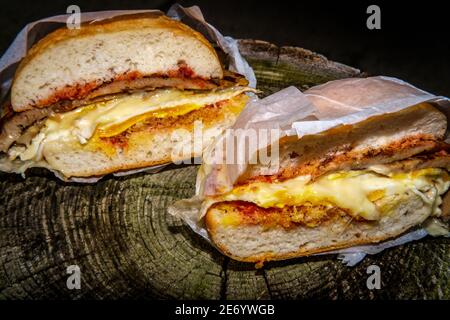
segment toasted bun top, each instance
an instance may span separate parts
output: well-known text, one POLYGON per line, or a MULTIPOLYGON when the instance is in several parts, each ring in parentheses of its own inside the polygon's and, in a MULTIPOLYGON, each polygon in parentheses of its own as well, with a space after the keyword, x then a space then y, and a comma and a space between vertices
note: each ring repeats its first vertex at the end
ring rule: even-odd
MULTIPOLYGON (((284 136, 278 142, 278 166, 272 167, 273 163, 267 164, 261 163, 249 164, 241 171, 236 171, 236 166, 220 164, 212 168, 201 169, 199 175, 208 175, 199 190, 206 195, 214 195, 229 191, 234 186, 250 183, 261 178, 265 181, 284 180, 303 175, 310 175, 313 179, 328 172, 343 170, 363 169, 373 165, 382 164, 409 158, 417 154, 434 151, 441 148, 447 128, 447 117, 430 103, 421 103, 396 112, 373 116, 362 121, 351 125, 341 125, 316 134, 301 136, 284 136)), ((268 154, 268 150, 261 153, 268 154)))
POLYGON ((11 100, 14 111, 18 112, 34 108, 45 107, 61 100, 81 98, 104 83, 116 80, 132 79, 155 75, 209 79, 222 78, 223 72, 220 62, 215 51, 207 40, 199 33, 179 22, 159 14, 138 14, 83 25, 78 29, 61 28, 49 34, 32 47, 19 66, 12 84, 11 100))
MULTIPOLYGON (((419 153, 440 148, 439 142, 443 142, 447 127, 447 117, 430 103, 422 103, 396 112, 373 116, 365 120, 352 125, 343 125, 332 128, 320 133, 301 137, 291 136, 282 138, 279 142, 279 170, 269 173, 278 179, 288 179, 300 175, 310 175, 314 178, 330 171, 357 169, 365 168, 372 165, 385 163, 405 159, 419 153)), ((240 178, 239 182, 243 182, 249 178, 265 175, 269 172, 267 166, 259 164, 251 164, 240 178)))

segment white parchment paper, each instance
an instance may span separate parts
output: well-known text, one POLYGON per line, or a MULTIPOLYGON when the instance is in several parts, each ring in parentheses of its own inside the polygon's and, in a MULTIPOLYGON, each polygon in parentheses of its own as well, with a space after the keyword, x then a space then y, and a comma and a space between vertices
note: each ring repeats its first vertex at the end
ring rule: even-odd
MULTIPOLYGON (((5 53, 0 59, 0 101, 3 100, 9 91, 14 73, 20 61, 26 54, 32 45, 49 33, 61 27, 65 27, 70 14, 66 14, 42 19, 28 24, 21 30, 5 53)), ((253 70, 242 56, 239 51, 237 40, 230 37, 225 37, 214 27, 206 22, 199 7, 195 6, 185 8, 178 4, 175 4, 168 10, 167 15, 188 25, 205 36, 210 41, 222 49, 228 56, 230 64, 229 69, 245 76, 249 82, 249 86, 255 88, 256 86, 256 78, 253 70)), ((80 23, 87 23, 96 22, 121 16, 146 13, 163 14, 163 12, 156 10, 115 10, 111 11, 89 12, 82 12, 80 18, 80 23)), ((115 175, 121 176, 145 171, 151 173, 160 171, 166 165, 160 165, 117 173, 115 175)), ((103 177, 94 177, 92 178, 74 178, 68 181, 86 183, 95 183, 103 177)), ((57 177, 67 181, 60 175, 55 173, 57 177)))
MULTIPOLYGON (((442 111, 450 118, 450 102, 448 98, 434 95, 419 89, 401 80, 388 77, 379 76, 367 78, 353 78, 333 81, 311 88, 303 93, 295 87, 289 87, 261 100, 251 101, 240 115, 232 129, 261 129, 280 128, 282 137, 296 135, 300 138, 304 136, 318 133, 343 124, 354 124, 372 116, 399 111, 414 105, 425 102, 431 103, 442 111)), ((249 163, 237 164, 223 164, 219 158, 216 164, 212 158, 208 160, 209 164, 203 164, 197 177, 196 194, 193 198, 179 201, 169 209, 170 213, 182 217, 191 228, 209 241, 209 237, 202 220, 204 212, 203 201, 205 195, 212 195, 231 190, 235 181, 245 170, 249 163)), ((420 229, 393 240, 375 245, 362 246, 328 252, 340 254, 339 258, 349 265, 354 265, 363 259, 364 255, 377 253, 387 248, 422 238, 428 234, 425 229, 420 229)), ((216 148, 223 148, 219 138, 218 144, 209 149, 211 155, 216 148)))

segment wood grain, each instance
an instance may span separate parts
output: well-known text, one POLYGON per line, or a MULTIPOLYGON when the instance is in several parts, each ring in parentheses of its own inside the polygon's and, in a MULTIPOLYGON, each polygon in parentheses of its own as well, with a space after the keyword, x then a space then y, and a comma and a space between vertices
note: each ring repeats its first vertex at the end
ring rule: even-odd
MULTIPOLYGON (((193 195, 197 166, 171 166, 156 174, 141 174, 125 177, 107 177, 94 185, 63 183, 44 170, 32 170, 24 180, 20 176, 0 174, 0 299, 99 299, 103 298, 236 299, 342 299, 371 299, 450 298, 450 238, 432 238, 398 247, 367 258, 355 268, 346 267, 333 255, 304 258, 266 264, 263 269, 256 270, 253 265, 237 262, 225 257, 178 219, 166 214, 166 208, 170 203, 193 195), (373 263, 379 265, 382 273, 382 290, 369 291, 366 286, 366 268, 373 263), (81 290, 69 290, 66 285, 68 265, 78 265, 81 270, 81 290)), ((300 48, 284 47, 280 48, 266 42, 250 40, 240 40, 241 51, 256 71, 259 87, 265 96, 291 84, 303 89, 330 80, 347 77, 364 76, 356 69, 329 61, 325 57, 300 48)))

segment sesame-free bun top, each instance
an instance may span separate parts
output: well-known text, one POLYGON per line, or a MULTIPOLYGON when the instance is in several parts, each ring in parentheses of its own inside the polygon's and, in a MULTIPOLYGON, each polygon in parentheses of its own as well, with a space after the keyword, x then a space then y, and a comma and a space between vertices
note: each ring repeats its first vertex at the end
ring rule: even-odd
POLYGON ((223 78, 223 72, 220 62, 215 51, 207 40, 199 33, 179 22, 160 14, 140 14, 120 17, 82 25, 79 29, 61 28, 49 34, 32 47, 17 69, 11 89, 11 101, 14 111, 19 112, 34 108, 42 108, 63 100, 83 99, 90 92, 103 84, 116 80, 129 80, 149 76, 159 76, 201 78, 205 80, 223 78))

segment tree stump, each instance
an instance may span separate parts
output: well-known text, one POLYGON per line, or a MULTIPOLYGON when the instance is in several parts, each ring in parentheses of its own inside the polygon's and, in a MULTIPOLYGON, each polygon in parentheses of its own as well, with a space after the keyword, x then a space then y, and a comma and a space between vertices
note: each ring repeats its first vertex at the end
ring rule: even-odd
MULTIPOLYGON (((356 267, 346 267, 333 255, 315 256, 265 264, 263 268, 256 270, 253 264, 241 263, 225 257, 178 219, 166 214, 167 206, 179 199, 191 197, 194 193, 197 166, 170 166, 156 175, 143 173, 125 177, 108 176, 95 184, 64 183, 45 170, 32 170, 26 179, 10 174, 0 174, 0 298, 5 299, 156 298, 185 299, 371 299, 450 298, 450 238, 429 238, 384 251, 377 255, 368 257, 356 267), (381 269, 381 290, 369 290, 366 285, 368 265, 377 264, 381 269), (67 289, 67 268, 71 265, 78 265, 81 272, 81 290, 67 289)), ((358 70, 329 60, 324 57, 301 48, 279 47, 266 42, 242 39, 239 44, 243 54, 255 70, 259 88, 265 96, 292 84, 302 89, 334 79, 365 76, 358 70)))

